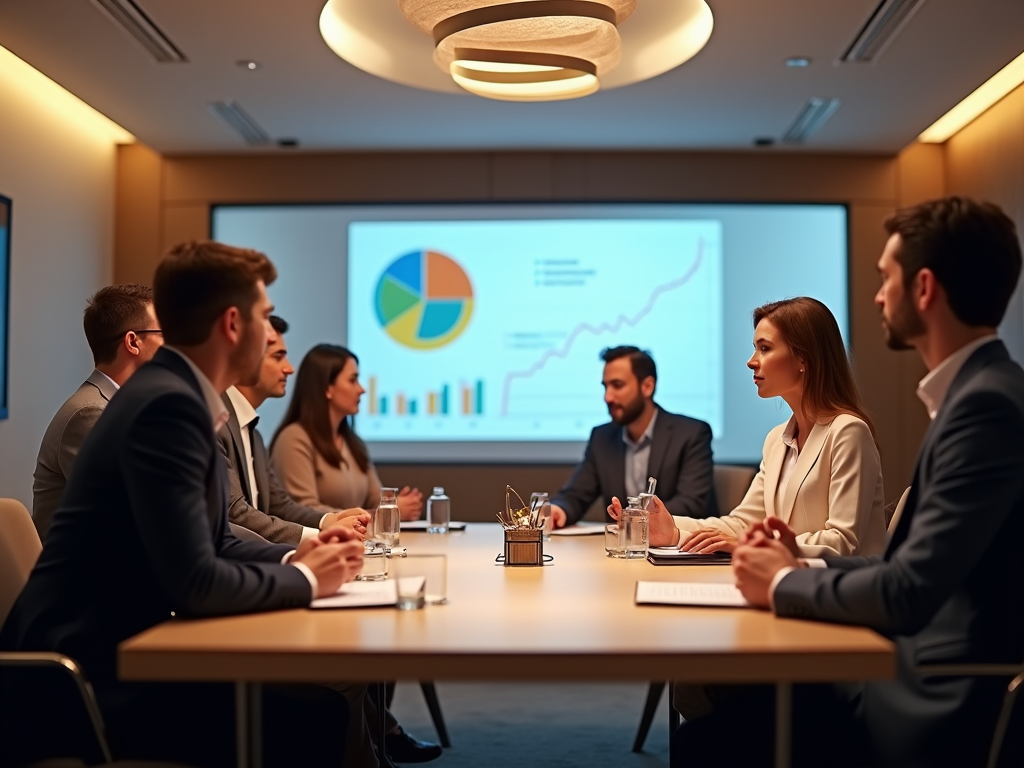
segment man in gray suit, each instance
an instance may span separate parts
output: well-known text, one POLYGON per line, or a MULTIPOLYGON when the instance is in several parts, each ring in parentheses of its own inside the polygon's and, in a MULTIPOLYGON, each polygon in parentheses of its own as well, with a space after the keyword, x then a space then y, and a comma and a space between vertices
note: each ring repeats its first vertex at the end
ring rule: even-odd
POLYGON ((89 377, 58 411, 45 431, 38 454, 33 486, 33 519, 40 537, 44 541, 61 498, 73 463, 82 444, 115 392, 145 363, 150 360, 164 341, 153 306, 152 289, 136 284, 119 284, 100 289, 89 301, 84 313, 84 330, 96 367, 89 377))
POLYGON ((567 483, 552 500, 552 520, 555 528, 578 522, 596 499, 602 498, 604 507, 611 505, 613 496, 622 499, 646 491, 648 476, 657 478, 659 496, 672 515, 700 518, 719 515, 713 485, 712 432, 708 423, 662 410, 653 400, 657 379, 656 366, 650 354, 633 346, 619 346, 602 351, 604 397, 612 422, 593 428, 583 459, 567 483))
MULTIPOLYGON (((1024 372, 996 335, 1022 269, 1021 249, 1013 222, 996 206, 953 197, 898 211, 885 224, 890 237, 878 264, 883 284, 876 296, 888 345, 894 349, 915 348, 929 370, 917 390, 932 420, 920 448, 907 501, 883 556, 830 558, 817 564, 796 559, 793 532, 776 520, 754 531, 732 555, 737 584, 747 600, 778 615, 865 626, 893 639, 897 648, 897 679, 865 682, 849 697, 812 713, 798 709, 795 748, 816 740, 822 751, 806 758, 813 765, 856 764, 900 767, 984 766, 1007 679, 924 674, 919 666, 985 663, 1019 664, 1024 656, 1024 484, 1024 372)), ((766 721, 727 704, 721 712, 683 727, 673 743, 674 754, 706 756, 685 765, 721 764, 721 744, 713 726, 766 721)), ((1020 744, 1006 744, 1002 764, 1021 765, 1020 744)), ((1007 733, 1020 738, 1019 723, 1007 733)))
POLYGON ((267 399, 284 397, 287 379, 294 371, 288 360, 284 336, 288 326, 282 318, 271 316, 267 350, 261 368, 259 381, 250 386, 230 387, 221 397, 229 413, 227 424, 217 433, 221 449, 228 461, 230 489, 229 519, 233 523, 256 533, 274 543, 299 544, 303 539, 316 537, 322 529, 338 524, 349 526, 362 538, 370 519, 369 513, 361 510, 338 510, 327 512, 298 504, 287 493, 273 471, 262 436, 256 427, 259 419, 256 410, 267 399))

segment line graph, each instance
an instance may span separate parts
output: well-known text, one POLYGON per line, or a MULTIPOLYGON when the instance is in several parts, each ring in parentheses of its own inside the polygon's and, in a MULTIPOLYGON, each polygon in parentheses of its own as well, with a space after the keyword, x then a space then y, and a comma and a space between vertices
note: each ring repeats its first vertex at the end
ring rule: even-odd
POLYGON ((601 335, 605 333, 616 333, 624 327, 634 327, 652 312, 659 298, 665 294, 681 287, 690 281, 699 268, 704 258, 704 239, 698 239, 695 258, 688 268, 680 277, 655 287, 644 306, 632 316, 620 314, 614 321, 593 325, 589 323, 581 323, 572 330, 559 348, 545 351, 534 363, 525 369, 510 372, 504 377, 500 405, 500 416, 507 416, 510 393, 513 382, 518 379, 529 379, 544 368, 553 359, 566 359, 577 339, 584 334, 601 335))

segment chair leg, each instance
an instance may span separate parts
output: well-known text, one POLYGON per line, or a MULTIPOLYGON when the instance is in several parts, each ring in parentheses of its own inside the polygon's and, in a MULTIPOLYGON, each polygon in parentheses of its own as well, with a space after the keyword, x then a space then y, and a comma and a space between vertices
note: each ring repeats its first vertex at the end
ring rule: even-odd
POLYGON ((441 746, 448 749, 451 746, 436 690, 435 684, 432 682, 421 681, 420 685, 434 725, 438 735, 441 746))
POLYGON ((666 686, 666 682, 662 681, 658 682, 651 682, 648 692, 647 698, 638 731, 632 749, 633 752, 638 753, 643 750, 643 746, 648 734, 663 692, 666 686))

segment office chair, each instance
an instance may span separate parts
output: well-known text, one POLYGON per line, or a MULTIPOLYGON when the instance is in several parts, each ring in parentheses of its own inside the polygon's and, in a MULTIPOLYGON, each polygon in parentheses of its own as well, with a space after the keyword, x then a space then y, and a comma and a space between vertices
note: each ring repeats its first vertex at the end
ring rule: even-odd
MULTIPOLYGON (((13 499, 0 499, 0 627, 4 623, 15 601, 26 583, 42 549, 42 545, 28 511, 21 502, 13 499)), ((63 654, 47 652, 0 652, 0 668, 49 668, 63 671, 72 679, 84 706, 100 753, 104 761, 102 765, 120 768, 176 768, 172 764, 134 761, 113 761, 99 707, 93 690, 78 664, 63 654)), ((77 763, 73 760, 59 759, 33 763, 34 768, 69 768, 77 763)), ((76 761, 83 767, 87 763, 76 761)))
MULTIPOLYGON (((740 504, 756 473, 752 467, 716 464, 713 468, 713 481, 719 508, 719 516, 725 516, 740 504)), ((666 681, 651 681, 641 719, 632 749, 636 753, 641 753, 662 695, 667 685, 666 681)), ((678 727, 680 720, 679 714, 672 705, 670 691, 669 714, 669 730, 670 734, 678 727)))

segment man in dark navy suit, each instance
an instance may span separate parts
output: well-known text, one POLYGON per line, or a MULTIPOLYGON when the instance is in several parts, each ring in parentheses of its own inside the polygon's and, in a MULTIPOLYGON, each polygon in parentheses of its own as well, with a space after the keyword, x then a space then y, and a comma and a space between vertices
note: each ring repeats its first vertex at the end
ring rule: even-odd
POLYGON ((648 476, 657 477, 659 496, 672 515, 701 518, 719 515, 713 484, 712 430, 706 422, 662 410, 653 400, 658 376, 651 354, 633 346, 620 346, 604 350, 601 357, 605 363, 602 381, 611 422, 593 429, 582 460, 566 484, 552 499, 552 521, 555 528, 576 523, 595 500, 601 498, 604 507, 611 506, 613 496, 622 500, 646 491, 648 476))
MULTIPOLYGON (((155 757, 213 766, 232 759, 231 686, 121 684, 116 675, 117 644, 172 617, 205 617, 306 606, 315 597, 331 594, 360 571, 363 548, 347 529, 331 528, 297 547, 238 541, 227 526, 228 483, 215 434, 226 414, 219 395, 231 385, 255 381, 265 348, 271 304, 265 290, 277 274, 265 255, 216 243, 187 243, 172 250, 157 267, 153 300, 166 345, 117 392, 83 444, 39 560, 4 626, 0 647, 63 652, 80 662, 96 688, 116 752, 123 757, 155 757)), ((329 734, 344 734, 348 708, 342 695, 313 686, 268 691, 266 717, 276 725, 266 733, 269 762, 297 765, 338 765, 342 746, 329 734)))
MULTIPOLYGON (((876 296, 887 341, 892 349, 916 349, 929 370, 917 391, 932 420, 921 444, 906 505, 881 557, 836 557, 813 563, 797 559, 793 532, 772 518, 732 554, 737 584, 749 602, 784 616, 864 626, 895 640, 897 652, 896 679, 866 682, 826 705, 824 688, 807 689, 797 699, 795 747, 799 765, 870 765, 888 768, 965 768, 985 765, 1007 679, 926 674, 923 666, 986 663, 1019 664, 1024 656, 1024 558, 1019 554, 1024 536, 1024 373, 996 334, 1022 270, 1021 248, 1013 222, 995 205, 952 197, 898 211, 885 224, 890 237, 877 266, 883 283, 876 296)), ((721 735, 748 727, 742 744, 735 741, 730 751, 761 743, 763 759, 770 755, 770 739, 752 738, 755 729, 772 722, 765 712, 753 713, 740 695, 713 715, 683 725, 672 745, 674 765, 720 765, 723 758, 721 735)), ((1020 743, 1007 743, 1001 765, 1021 765, 1020 743)), ((1020 739, 1020 713, 1007 734, 1020 739)), ((743 764, 761 764, 747 754, 743 764)))

